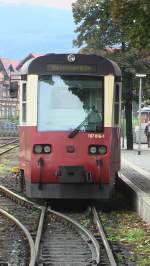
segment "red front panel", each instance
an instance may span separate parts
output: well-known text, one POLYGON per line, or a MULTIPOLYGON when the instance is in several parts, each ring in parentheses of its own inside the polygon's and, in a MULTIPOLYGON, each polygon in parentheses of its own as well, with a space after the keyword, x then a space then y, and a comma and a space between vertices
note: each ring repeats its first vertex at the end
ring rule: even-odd
POLYGON ((111 167, 115 168, 113 171, 119 166, 120 160, 117 147, 113 148, 119 141, 119 134, 114 130, 113 132, 111 128, 105 128, 104 134, 97 134, 79 133, 72 138, 68 138, 68 133, 64 132, 37 132, 37 127, 29 127, 20 127, 20 153, 19 157, 20 161, 20 168, 24 170, 25 174, 25 178, 32 182, 38 183, 40 178, 40 169, 38 161, 41 157, 44 161, 44 166, 42 169, 42 183, 59 183, 59 178, 56 173, 58 172, 60 166, 83 166, 86 172, 90 172, 94 183, 104 183, 106 184, 110 182, 110 176, 112 171, 111 167), (107 145, 107 155, 90 155, 88 152, 88 148, 90 144, 107 145), (52 152, 49 154, 42 154, 38 155, 33 153, 33 146, 36 144, 52 144, 52 152), (74 146, 75 150, 73 153, 68 153, 67 148, 68 144, 74 146), (102 165, 101 170, 97 165, 97 160, 102 160, 102 165), (112 140, 114 136, 118 138, 117 142, 112 140), (114 166, 115 167, 111 166, 113 161, 114 166), (112 153, 112 149, 114 150, 112 153))

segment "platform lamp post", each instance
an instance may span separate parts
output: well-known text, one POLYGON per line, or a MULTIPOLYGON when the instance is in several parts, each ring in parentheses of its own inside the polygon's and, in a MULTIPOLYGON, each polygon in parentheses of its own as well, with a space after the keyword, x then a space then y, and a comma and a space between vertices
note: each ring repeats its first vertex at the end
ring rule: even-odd
POLYGON ((141 104, 142 100, 141 102, 142 98, 142 78, 146 77, 146 74, 142 74, 138 73, 137 72, 136 77, 138 77, 140 81, 139 92, 139 129, 138 144, 138 155, 142 154, 141 153, 141 104))

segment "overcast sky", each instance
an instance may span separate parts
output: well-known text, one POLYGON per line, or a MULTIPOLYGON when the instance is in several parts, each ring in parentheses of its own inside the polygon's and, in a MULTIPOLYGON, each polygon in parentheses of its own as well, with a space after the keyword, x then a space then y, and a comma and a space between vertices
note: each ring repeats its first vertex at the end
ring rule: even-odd
POLYGON ((36 53, 40 54, 49 53, 61 53, 76 52, 78 48, 74 48, 72 42, 75 37, 74 31, 75 27, 73 20, 71 6, 72 0, 5 0, 0 0, 0 57, 6 57, 12 59, 22 59, 30 53, 36 53))
POLYGON ((74 0, 0 0, 0 5, 28 5, 32 6, 30 5, 41 6, 45 6, 49 7, 56 8, 71 9, 71 5, 73 1, 74 0))

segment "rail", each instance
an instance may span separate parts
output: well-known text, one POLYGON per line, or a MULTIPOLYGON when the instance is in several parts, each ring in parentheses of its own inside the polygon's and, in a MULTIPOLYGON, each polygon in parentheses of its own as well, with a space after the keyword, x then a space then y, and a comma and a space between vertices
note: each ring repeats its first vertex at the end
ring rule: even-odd
POLYGON ((103 229, 102 223, 101 223, 97 213, 96 209, 92 204, 92 211, 95 223, 97 226, 97 228, 102 239, 103 244, 106 250, 109 261, 111 266, 117 266, 115 259, 110 246, 107 239, 103 229))
POLYGON ((15 148, 16 148, 20 145, 17 144, 13 146, 12 145, 16 143, 18 140, 13 140, 13 141, 5 143, 1 145, 0 146, 0 150, 1 150, 3 151, 0 151, 0 156, 10 151, 15 148), (9 148, 7 148, 3 150, 3 147, 4 148, 8 146, 11 145, 9 148))

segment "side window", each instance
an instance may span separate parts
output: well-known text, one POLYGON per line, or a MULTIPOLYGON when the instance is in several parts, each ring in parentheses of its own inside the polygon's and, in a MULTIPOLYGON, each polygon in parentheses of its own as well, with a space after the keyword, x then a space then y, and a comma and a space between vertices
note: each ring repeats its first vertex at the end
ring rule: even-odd
POLYGON ((23 83, 22 88, 22 122, 26 122, 26 83, 23 83))
POLYGON ((120 87, 118 83, 116 84, 115 85, 115 91, 114 100, 115 98, 114 105, 114 123, 115 125, 119 125, 120 120, 119 122, 120 114, 119 116, 120 110, 120 87))

